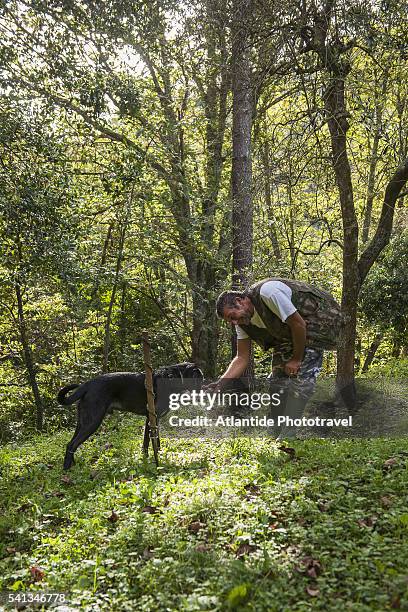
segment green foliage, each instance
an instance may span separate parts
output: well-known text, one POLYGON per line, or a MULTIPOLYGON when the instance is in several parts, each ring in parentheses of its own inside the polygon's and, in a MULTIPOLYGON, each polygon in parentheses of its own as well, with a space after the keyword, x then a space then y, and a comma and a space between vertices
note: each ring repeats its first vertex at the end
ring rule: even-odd
POLYGON ((377 379, 381 378, 395 380, 402 380, 405 384, 408 379, 408 358, 398 357, 399 358, 394 357, 392 358, 388 358, 382 362, 377 362, 369 369, 368 378, 377 379))
POLYGON ((35 113, 29 118, 22 113, 21 108, 10 106, 2 99, 0 103, 0 146, 2 150, 2 168, 0 172, 1 195, 0 200, 0 227, 3 237, 0 247, 4 275, 2 281, 11 282, 17 277, 20 283, 34 281, 46 274, 50 276, 70 266, 75 233, 70 222, 75 215, 75 207, 69 176, 58 168, 64 157, 64 149, 61 142, 52 135, 52 129, 44 113, 35 113))
POLYGON ((379 261, 371 270, 361 290, 360 307, 365 317, 369 323, 383 330, 392 329, 395 336, 405 340, 408 333, 408 232, 405 231, 395 237, 381 256, 379 261))
MULTIPOLYGON (((20 285, 27 333, 27 345, 46 412, 46 426, 52 429, 66 423, 53 398, 61 383, 85 379, 101 371, 103 363, 111 370, 143 370, 139 332, 148 327, 153 341, 155 366, 195 357, 201 359, 207 375, 219 373, 230 360, 230 330, 214 318, 214 300, 219 291, 230 285, 231 232, 231 73, 230 6, 220 1, 181 4, 172 1, 78 2, 30 0, 26 3, 8 2, 1 14, 0 77, 4 95, 0 98, 0 256, 0 375, 4 383, 0 418, 4 438, 31 428, 32 383, 29 379, 16 303, 16 285, 20 285)), ((325 75, 310 53, 298 53, 303 44, 299 24, 305 23, 306 31, 314 10, 306 3, 304 9, 255 5, 253 19, 253 64, 257 103, 253 136, 254 254, 253 281, 265 276, 294 276, 324 287, 340 298, 343 228, 330 151, 330 138, 321 98, 325 75)), ((358 44, 344 54, 351 69, 346 84, 350 128, 348 144, 358 223, 362 226, 366 216, 370 170, 374 164, 372 215, 368 238, 374 233, 385 186, 406 148, 407 117, 403 27, 404 5, 395 0, 390 11, 379 2, 365 7, 356 2, 345 8, 334 2, 336 29, 330 26, 329 39, 358 44)), ((378 327, 391 327, 381 359, 389 359, 393 331, 401 343, 406 329, 406 267, 393 259, 378 266, 367 280, 367 316, 360 325, 363 353, 378 327), (382 271, 395 264, 402 284, 383 285, 382 271), (393 307, 380 297, 385 286, 393 307)), ((270 360, 258 357, 258 373, 267 374, 270 360)), ((332 355, 325 363, 325 374, 334 374, 336 365, 332 355)), ((403 208, 398 208, 398 227, 406 226, 403 208)))
POLYGON ((269 440, 229 439, 214 446, 213 441, 195 440, 164 441, 160 471, 139 459, 141 426, 137 429, 131 417, 122 419, 120 426, 105 424, 102 433, 85 444, 70 475, 61 479, 62 448, 68 435, 60 433, 17 446, 11 445, 2 448, 0 582, 2 590, 65 591, 71 605, 85 610, 100 609, 177 610, 255 610, 259 611, 306 610, 343 611, 345 600, 350 610, 360 611, 405 608, 408 602, 406 579, 407 551, 406 546, 407 516, 405 504, 407 440, 332 441, 312 440, 296 443, 297 461, 292 460, 269 440), (41 578, 36 581, 30 568, 39 568, 41 578))

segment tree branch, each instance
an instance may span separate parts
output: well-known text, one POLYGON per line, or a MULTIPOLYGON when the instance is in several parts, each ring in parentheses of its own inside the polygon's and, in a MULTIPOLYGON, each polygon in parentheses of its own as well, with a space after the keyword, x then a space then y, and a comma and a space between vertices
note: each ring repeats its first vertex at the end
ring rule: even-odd
POLYGON ((361 285, 363 283, 369 271, 383 249, 389 242, 392 230, 395 207, 396 202, 408 180, 408 157, 404 162, 399 166, 389 181, 385 191, 384 199, 381 213, 376 232, 367 248, 361 255, 358 263, 358 267, 361 285))
POLYGON ((142 151, 135 141, 120 133, 113 130, 90 117, 88 113, 78 106, 69 100, 58 95, 50 93, 50 92, 43 88, 28 82, 20 77, 15 77, 13 80, 27 89, 47 98, 53 101, 59 106, 72 111, 81 116, 86 122, 97 130, 102 134, 114 141, 122 143, 131 148, 135 148, 142 153, 142 151))

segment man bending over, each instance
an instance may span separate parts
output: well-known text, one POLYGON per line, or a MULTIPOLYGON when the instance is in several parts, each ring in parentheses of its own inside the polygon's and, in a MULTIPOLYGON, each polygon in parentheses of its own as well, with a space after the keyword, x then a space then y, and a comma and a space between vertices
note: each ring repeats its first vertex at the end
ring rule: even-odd
MULTIPOLYGON (((329 293, 302 281, 278 278, 268 278, 256 283, 244 292, 224 291, 218 298, 216 306, 217 316, 236 326, 237 340, 237 353, 217 383, 217 387, 221 390, 227 380, 241 377, 249 364, 252 339, 265 351, 273 347, 272 381, 282 388, 280 412, 294 419, 301 418, 306 404, 313 392, 317 376, 321 370, 324 350, 335 350, 338 336, 342 321, 340 306, 329 293)), ((278 439, 296 437, 295 428, 283 427, 278 439)))

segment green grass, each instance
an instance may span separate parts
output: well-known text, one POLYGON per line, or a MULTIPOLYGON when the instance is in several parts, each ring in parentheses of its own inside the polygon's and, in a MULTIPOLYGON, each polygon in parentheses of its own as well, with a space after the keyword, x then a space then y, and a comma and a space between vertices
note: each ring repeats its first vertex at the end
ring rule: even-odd
POLYGON ((272 440, 239 438, 221 441, 201 440, 164 440, 161 455, 162 467, 157 471, 151 459, 144 461, 140 457, 141 429, 134 417, 122 419, 119 428, 114 418, 77 452, 77 462, 65 483, 61 467, 64 447, 70 436, 66 431, 52 437, 41 436, 23 445, 9 445, 1 449, 0 590, 66 591, 72 609, 91 610, 190 610, 323 611, 408 609, 408 577, 407 440, 311 440, 295 442, 296 458, 282 452, 272 440), (34 578, 30 568, 36 567, 45 573, 34 578))

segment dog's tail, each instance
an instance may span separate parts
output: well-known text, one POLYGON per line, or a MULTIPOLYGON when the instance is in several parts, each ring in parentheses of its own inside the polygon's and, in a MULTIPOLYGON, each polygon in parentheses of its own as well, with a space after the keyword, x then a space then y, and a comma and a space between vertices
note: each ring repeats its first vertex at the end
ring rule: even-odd
POLYGON ((81 385, 77 384, 72 384, 64 387, 58 392, 57 399, 58 403, 62 405, 70 405, 82 398, 86 391, 86 385, 84 384, 81 385), (66 394, 74 389, 78 389, 71 395, 66 398, 66 394))

